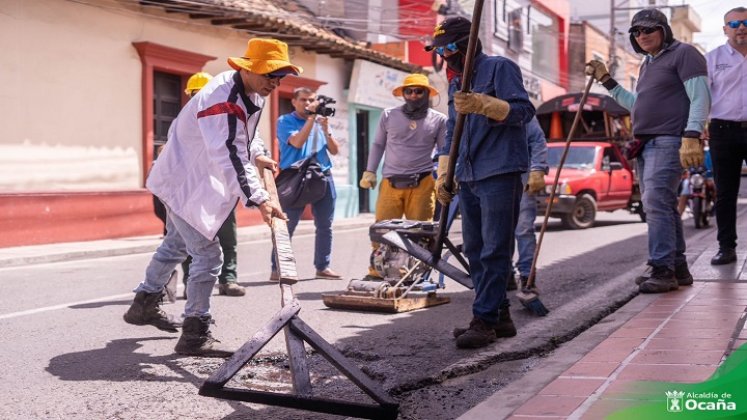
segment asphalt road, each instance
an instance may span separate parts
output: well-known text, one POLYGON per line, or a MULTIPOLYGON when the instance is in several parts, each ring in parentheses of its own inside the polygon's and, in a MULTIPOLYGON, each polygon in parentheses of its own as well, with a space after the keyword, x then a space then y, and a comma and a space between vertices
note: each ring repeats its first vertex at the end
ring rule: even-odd
MULTIPOLYGON (((0 349, 0 418, 131 419, 323 419, 336 417, 297 410, 202 397, 196 393, 203 380, 219 366, 222 360, 179 357, 171 352, 178 336, 147 327, 126 325, 121 318, 132 299, 131 289, 140 281, 151 254, 134 254, 0 269, 0 329, 3 341, 0 349)), ((298 235, 293 242, 302 281, 293 288, 302 305, 301 318, 400 401, 402 419, 449 419, 457 417, 534 366, 537 360, 631 298, 636 290, 630 283, 620 283, 620 278, 640 270, 647 257, 645 227, 638 218, 622 211, 600 215, 597 227, 581 231, 566 231, 553 221, 540 256, 539 283, 542 301, 552 312, 542 319, 529 313, 514 299, 511 310, 520 335, 478 351, 457 350, 450 330, 470 322, 473 293, 451 280, 442 294, 451 298, 451 304, 395 315, 332 310, 322 304, 321 293, 343 290, 348 281, 313 280, 313 235, 298 235)), ((214 335, 227 345, 237 347, 243 344, 281 308, 277 283, 268 283, 270 240, 259 240, 239 244, 239 280, 247 289, 247 296, 240 298, 213 296, 214 335)), ((284 341, 280 335, 273 339, 230 385, 283 392, 290 391, 284 341)), ((349 278, 365 275, 370 248, 365 227, 335 232, 332 267, 349 278)), ((315 395, 368 402, 367 398, 317 354, 310 354, 309 363, 315 395)), ((168 313, 180 315, 185 301, 163 306, 168 313)), ((690 220, 684 223, 688 237, 695 231, 690 220)), ((459 242, 458 226, 452 236, 459 242)))

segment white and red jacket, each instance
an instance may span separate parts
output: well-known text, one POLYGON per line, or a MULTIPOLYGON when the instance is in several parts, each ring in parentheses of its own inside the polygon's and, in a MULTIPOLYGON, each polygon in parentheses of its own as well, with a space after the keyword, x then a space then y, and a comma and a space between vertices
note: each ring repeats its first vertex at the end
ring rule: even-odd
POLYGON ((146 182, 146 187, 167 205, 169 209, 209 239, 213 239, 239 199, 247 206, 257 206, 270 198, 267 191, 262 188, 253 160, 264 152, 264 142, 258 137, 257 128, 265 98, 256 93, 246 94, 239 73, 235 71, 227 71, 216 76, 189 101, 174 120, 168 132, 168 141, 152 168, 146 182))

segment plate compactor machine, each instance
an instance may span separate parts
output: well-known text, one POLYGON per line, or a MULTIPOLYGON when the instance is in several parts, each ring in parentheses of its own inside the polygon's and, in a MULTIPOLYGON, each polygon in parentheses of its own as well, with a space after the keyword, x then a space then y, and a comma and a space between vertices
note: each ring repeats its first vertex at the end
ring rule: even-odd
POLYGON ((432 249, 439 233, 438 222, 393 219, 377 222, 370 227, 369 234, 371 241, 380 244, 373 251, 370 258, 370 264, 377 273, 378 277, 369 275, 362 279, 352 279, 344 292, 322 294, 324 305, 332 308, 397 313, 448 303, 450 298, 436 296, 436 290, 444 288, 443 275, 435 279, 431 276, 432 268, 422 260, 413 256, 408 248, 414 248, 424 251, 432 249))

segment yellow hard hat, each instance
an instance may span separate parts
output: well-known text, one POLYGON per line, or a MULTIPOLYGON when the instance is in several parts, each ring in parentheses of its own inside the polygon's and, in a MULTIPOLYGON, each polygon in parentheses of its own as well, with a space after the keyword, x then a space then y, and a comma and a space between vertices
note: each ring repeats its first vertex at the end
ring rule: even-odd
POLYGON ((185 94, 190 95, 197 92, 205 86, 212 78, 210 74, 206 72, 199 72, 194 74, 188 79, 187 84, 185 91, 185 94))

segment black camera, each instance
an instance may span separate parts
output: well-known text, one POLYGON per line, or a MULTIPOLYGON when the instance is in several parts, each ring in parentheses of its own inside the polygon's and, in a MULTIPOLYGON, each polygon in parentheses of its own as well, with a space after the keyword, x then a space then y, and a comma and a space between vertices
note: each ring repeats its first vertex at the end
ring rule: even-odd
POLYGON ((336 100, 326 96, 322 95, 318 95, 316 99, 318 105, 315 111, 310 111, 311 114, 319 115, 323 117, 327 117, 334 116, 337 110, 328 105, 336 103, 336 100))

